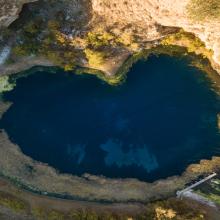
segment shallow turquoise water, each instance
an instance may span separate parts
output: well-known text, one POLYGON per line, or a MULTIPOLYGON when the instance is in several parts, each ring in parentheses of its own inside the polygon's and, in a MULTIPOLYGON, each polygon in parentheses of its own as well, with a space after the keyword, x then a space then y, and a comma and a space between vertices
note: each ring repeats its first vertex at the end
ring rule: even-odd
POLYGON ((39 161, 45 162, 61 171, 79 175, 87 173, 102 175, 109 177, 136 178, 142 180, 151 181, 182 173, 188 165, 201 159, 219 155, 220 149, 220 137, 217 125, 217 114, 220 109, 219 98, 211 88, 211 83, 202 72, 189 66, 187 60, 181 60, 165 56, 150 57, 148 61, 136 63, 127 76, 127 80, 123 85, 115 87, 110 86, 93 76, 86 75, 80 76, 60 71, 55 74, 39 71, 25 78, 20 78, 17 82, 17 87, 12 91, 4 94, 4 98, 14 103, 4 115, 0 123, 1 128, 4 128, 13 142, 19 145, 24 153, 39 161))

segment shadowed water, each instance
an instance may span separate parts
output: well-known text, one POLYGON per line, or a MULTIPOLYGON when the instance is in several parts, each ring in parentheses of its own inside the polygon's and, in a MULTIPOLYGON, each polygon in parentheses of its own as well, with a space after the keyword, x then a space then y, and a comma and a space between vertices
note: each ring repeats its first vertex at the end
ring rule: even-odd
POLYGON ((79 175, 87 173, 102 175, 109 177, 130 177, 150 181, 182 173, 189 164, 204 158, 209 158, 214 155, 219 155, 220 145, 220 138, 217 123, 217 115, 220 109, 219 98, 211 87, 211 83, 202 72, 189 66, 187 61, 165 56, 150 57, 148 61, 137 63, 128 74, 127 80, 123 85, 115 87, 107 85, 95 77, 86 75, 78 76, 71 73, 65 73, 61 71, 55 74, 39 71, 25 78, 20 78, 17 82, 17 87, 12 91, 4 94, 4 99, 14 103, 5 114, 0 123, 14 143, 18 144, 24 153, 39 161, 45 162, 61 171, 79 175))

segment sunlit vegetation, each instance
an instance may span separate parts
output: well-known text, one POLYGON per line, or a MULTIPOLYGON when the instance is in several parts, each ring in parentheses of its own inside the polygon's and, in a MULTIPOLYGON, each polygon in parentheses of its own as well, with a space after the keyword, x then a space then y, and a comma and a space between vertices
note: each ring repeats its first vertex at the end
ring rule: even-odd
POLYGON ((26 212, 28 209, 28 205, 23 201, 13 196, 3 192, 0 192, 0 206, 3 206, 13 210, 13 211, 18 212, 26 212))
POLYGON ((190 204, 186 204, 186 202, 180 200, 174 199, 169 199, 165 201, 161 201, 154 203, 151 204, 146 207, 146 212, 142 214, 140 214, 137 218, 137 220, 203 220, 207 219, 206 214, 203 210, 190 207, 190 204))
POLYGON ((36 204, 33 200, 33 197, 29 198, 28 196, 24 201, 24 196, 22 190, 18 193, 14 191, 10 193, 0 192, 0 213, 1 211, 1 207, 5 207, 14 211, 25 215, 32 216, 37 219, 54 220, 203 220, 207 219, 206 211, 199 206, 195 206, 194 202, 190 203, 185 201, 174 198, 159 201, 146 204, 144 209, 137 213, 130 214, 126 214, 128 210, 124 209, 120 212, 116 211, 111 211, 110 209, 106 209, 100 203, 100 209, 94 208, 78 208, 74 207, 74 202, 72 208, 68 209, 66 206, 63 210, 62 203, 62 200, 59 201, 59 208, 53 208, 50 204, 50 198, 47 199, 47 203, 43 206, 41 205, 39 196, 36 197, 36 204), (31 198, 31 204, 28 202, 31 198), (17 198, 18 194, 21 198, 17 198))
POLYGON ((170 219, 174 219, 176 217, 177 213, 172 209, 168 209, 160 207, 156 207, 158 208, 155 208, 155 215, 156 219, 165 219, 163 218, 167 219, 165 218, 170 219))
POLYGON ((216 204, 220 205, 220 180, 219 178, 215 178, 208 182, 207 182, 196 189, 195 192, 196 193, 206 198, 211 201, 215 202, 216 204))
MULTIPOLYGON (((131 34, 125 33, 119 36, 117 36, 114 34, 101 30, 97 30, 97 32, 89 32, 86 37, 86 45, 84 51, 85 54, 89 64, 92 68, 97 68, 97 69, 102 65, 104 64, 105 60, 114 56, 114 48, 126 48, 133 51, 137 51, 139 47, 137 43, 134 43, 134 39, 131 34)), ((112 84, 116 84, 114 83, 109 81, 111 85, 112 84)), ((114 80, 118 81, 119 80, 115 79, 114 80)), ((109 80, 113 80, 114 79, 109 79, 109 80)))
POLYGON ((128 49, 136 51, 139 47, 137 43, 135 41, 134 35, 133 35, 130 33, 123 33, 119 36, 116 35, 112 33, 101 30, 96 30, 98 31, 89 32, 86 38, 86 39, 88 46, 89 46, 95 49, 98 49, 109 46, 115 47, 116 46, 126 47, 128 49))
MULTIPOLYGON (((133 51, 139 51, 139 47, 134 37, 128 33, 121 34, 120 36, 115 36, 117 35, 103 30, 89 31, 85 36, 79 37, 79 36, 70 38, 61 31, 61 22, 57 20, 50 20, 45 24, 39 19, 35 19, 35 22, 28 22, 22 29, 21 41, 18 41, 17 45, 14 49, 14 53, 22 55, 37 55, 44 56, 54 64, 61 67, 67 71, 73 70, 76 66, 76 64, 80 64, 80 60, 87 61, 90 67, 94 69, 101 69, 107 60, 114 56, 114 52, 115 48, 126 48, 133 51)), ((181 29, 178 33, 169 35, 161 41, 161 45, 165 47, 166 53, 169 49, 169 55, 173 55, 170 53, 175 53, 176 47, 174 46, 185 47, 186 51, 182 50, 183 54, 195 53, 195 54, 204 56, 202 57, 212 59, 213 52, 207 48, 203 42, 192 34, 188 33, 181 29)), ((116 85, 123 82, 130 67, 142 57, 145 52, 135 52, 124 64, 118 71, 118 73, 112 77, 107 78, 102 74, 98 74, 98 76, 108 82, 109 84, 116 85)), ((147 54, 154 52, 154 49, 151 50, 147 54)))
MULTIPOLYGON (((54 18, 53 20, 44 21, 38 17, 33 20, 25 24, 20 31, 16 46, 14 47, 13 52, 17 55, 25 56, 36 55, 45 57, 55 65, 63 68, 64 70, 69 71, 73 70, 78 65, 86 64, 84 65, 96 69, 102 69, 102 67, 121 49, 125 49, 129 51, 133 51, 133 56, 129 58, 119 70, 117 74, 112 77, 107 78, 98 73, 101 77, 110 84, 115 85, 121 82, 126 78, 125 74, 133 64, 142 57, 143 53, 139 49, 138 39, 136 39, 134 34, 125 32, 118 35, 116 30, 112 32, 103 29, 91 30, 85 33, 81 36, 68 35, 62 28, 63 21, 58 18, 54 18)), ((211 50, 207 49, 204 43, 192 34, 188 33, 181 29, 178 33, 169 35, 161 41, 162 46, 166 46, 166 50, 171 50, 172 53, 176 49, 174 45, 184 47, 188 50, 183 53, 193 53, 211 59, 213 54, 211 50)))
POLYGON ((54 63, 56 65, 62 67, 66 70, 71 70, 75 68, 76 51, 73 46, 69 45, 65 35, 60 32, 59 29, 60 25, 58 21, 52 20, 48 21, 46 28, 41 20, 36 20, 38 21, 28 23, 23 29, 22 36, 21 34, 22 39, 12 51, 17 55, 26 56, 33 55, 37 55, 44 56, 54 63))
POLYGON ((105 57, 105 53, 101 51, 98 51, 90 49, 85 49, 86 58, 88 59, 88 62, 91 67, 98 68, 104 61, 105 57))
POLYGON ((98 213, 92 210, 73 210, 69 212, 65 213, 57 210, 51 210, 43 208, 36 208, 32 210, 32 214, 39 219, 56 220, 129 220, 127 219, 135 220, 133 219, 140 220, 197 220, 202 220, 206 219, 205 216, 205 212, 200 210, 196 210, 192 208, 184 202, 174 199, 170 199, 170 200, 153 203, 146 206, 146 210, 139 214, 135 214, 131 216, 121 213, 122 214, 116 213, 118 214, 105 211, 100 213, 98 213))
POLYGON ((213 53, 211 50, 207 49, 204 43, 198 38, 192 34, 184 31, 185 30, 180 30, 178 33, 174 34, 171 35, 162 40, 161 44, 167 46, 172 45, 176 45, 186 47, 188 53, 194 53, 200 55, 201 55, 205 58, 211 58, 213 54, 213 53))
POLYGON ((206 219, 206 213, 202 210, 195 209, 191 207, 183 201, 175 199, 169 199, 169 200, 153 203, 146 205, 146 209, 141 213, 137 214, 133 214, 133 216, 123 213, 123 210, 120 214, 118 213, 113 213, 109 211, 97 212, 93 210, 84 210, 86 209, 73 210, 68 212, 64 212, 56 210, 53 210, 45 208, 35 208, 32 210, 32 214, 39 219, 56 220, 202 220, 206 219))
POLYGON ((88 45, 95 49, 97 49, 101 47, 108 46, 115 41, 115 36, 107 32, 103 31, 104 32, 90 32, 88 33, 86 38, 87 42, 88 45))
POLYGON ((85 38, 85 39, 78 37, 70 38, 66 35, 60 31, 60 23, 55 20, 49 20, 46 27, 39 19, 35 22, 31 22, 23 27, 21 36, 22 40, 18 42, 17 46, 14 47, 13 52, 17 55, 23 56, 36 55, 45 56, 49 60, 53 62, 54 64, 63 68, 67 71, 72 70, 75 68, 77 62, 75 61, 82 58, 87 60, 90 66, 97 68, 104 63, 105 59, 111 54, 111 47, 116 40, 114 36, 107 32, 99 33, 89 32, 85 38))
POLYGON ((61 67, 67 71, 75 69, 76 65, 80 65, 81 61, 83 62, 87 61, 92 68, 98 68, 103 65, 108 58, 114 57, 118 50, 123 48, 128 50, 135 51, 139 50, 139 47, 131 33, 124 33, 120 35, 117 35, 111 32, 101 29, 88 31, 81 35, 75 35, 65 31, 65 27, 63 25, 63 19, 55 16, 54 20, 44 20, 38 16, 33 18, 30 22, 26 21, 19 29, 16 44, 13 48, 13 54, 17 56, 38 56, 45 57, 55 65, 61 67))
POLYGON ((113 78, 108 79, 108 83, 112 85, 117 85, 124 82, 126 79, 127 74, 132 66, 139 60, 142 59, 147 59, 151 51, 149 50, 146 51, 142 50, 142 51, 134 53, 133 55, 129 57, 119 69, 116 75, 115 74, 113 78))
POLYGON ((128 48, 129 49, 133 51, 137 51, 139 48, 138 42, 137 44, 134 36, 134 35, 130 33, 122 33, 118 39, 117 38, 116 42, 121 44, 128 48))
POLYGON ((207 193, 209 194, 199 191, 200 190, 196 191, 196 193, 208 199, 209 200, 210 200, 220 205, 220 195, 212 193, 207 193))
POLYGON ((0 93, 13 90, 16 85, 14 82, 10 82, 9 76, 4 76, 0 77, 0 93))
POLYGON ((213 19, 219 19, 220 17, 220 1, 218 0, 191 0, 188 6, 188 13, 190 18, 197 21, 201 21, 213 19))

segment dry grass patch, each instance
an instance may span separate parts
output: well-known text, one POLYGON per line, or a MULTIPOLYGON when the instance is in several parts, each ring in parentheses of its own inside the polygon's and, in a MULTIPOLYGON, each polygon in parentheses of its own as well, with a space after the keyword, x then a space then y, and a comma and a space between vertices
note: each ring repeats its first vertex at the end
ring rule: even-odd
POLYGON ((191 0, 187 8, 189 17, 194 20, 196 21, 200 21, 218 19, 220 18, 220 1, 218 0, 191 0))

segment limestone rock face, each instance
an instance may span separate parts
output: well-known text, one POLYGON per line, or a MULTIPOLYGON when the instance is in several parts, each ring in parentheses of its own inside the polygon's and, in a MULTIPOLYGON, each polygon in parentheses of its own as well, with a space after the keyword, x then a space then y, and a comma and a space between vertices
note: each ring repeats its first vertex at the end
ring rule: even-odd
MULTIPOLYGON (((207 48, 214 50, 213 60, 217 67, 217 69, 220 69, 220 20, 214 19, 208 19, 205 21, 194 21, 189 18, 187 11, 187 6, 191 0, 112 0, 61 0, 57 1, 45 0, 41 0, 47 5, 56 3, 55 6, 52 6, 47 16, 54 16, 49 13, 59 9, 65 13, 67 19, 74 17, 73 23, 77 25, 77 18, 79 21, 86 20, 83 25, 79 28, 83 29, 87 26, 91 26, 94 30, 97 28, 104 28, 119 35, 126 33, 131 34, 139 39, 143 42, 154 41, 165 37, 170 30, 176 28, 183 28, 185 31, 193 33, 205 43, 207 48), (86 16, 82 17, 73 16, 77 11, 85 12, 86 16), (87 17, 88 22, 84 17, 87 17)), ((0 0, 0 28, 7 26, 17 18, 23 4, 30 2, 39 1, 37 0, 0 0)), ((47 6, 43 10, 47 11, 47 6)))
POLYGON ((134 32, 135 32, 143 37, 147 40, 154 40, 158 38, 162 37, 158 27, 162 26, 177 27, 182 28, 186 31, 194 33, 198 37, 205 43, 207 48, 212 49, 214 52, 213 58, 216 63, 220 65, 220 20, 209 20, 201 22, 197 22, 193 21, 188 17, 187 12, 187 6, 190 1, 191 0, 128 0, 130 1, 123 0, 92 0, 92 6, 94 13, 95 17, 104 22, 108 26, 112 27, 116 26, 120 26, 126 30, 131 31, 131 26, 134 32))
POLYGON ((4 27, 9 25, 17 18, 19 13, 22 8, 23 4, 30 2, 33 2, 37 0, 0 0, 0 27, 4 27))

